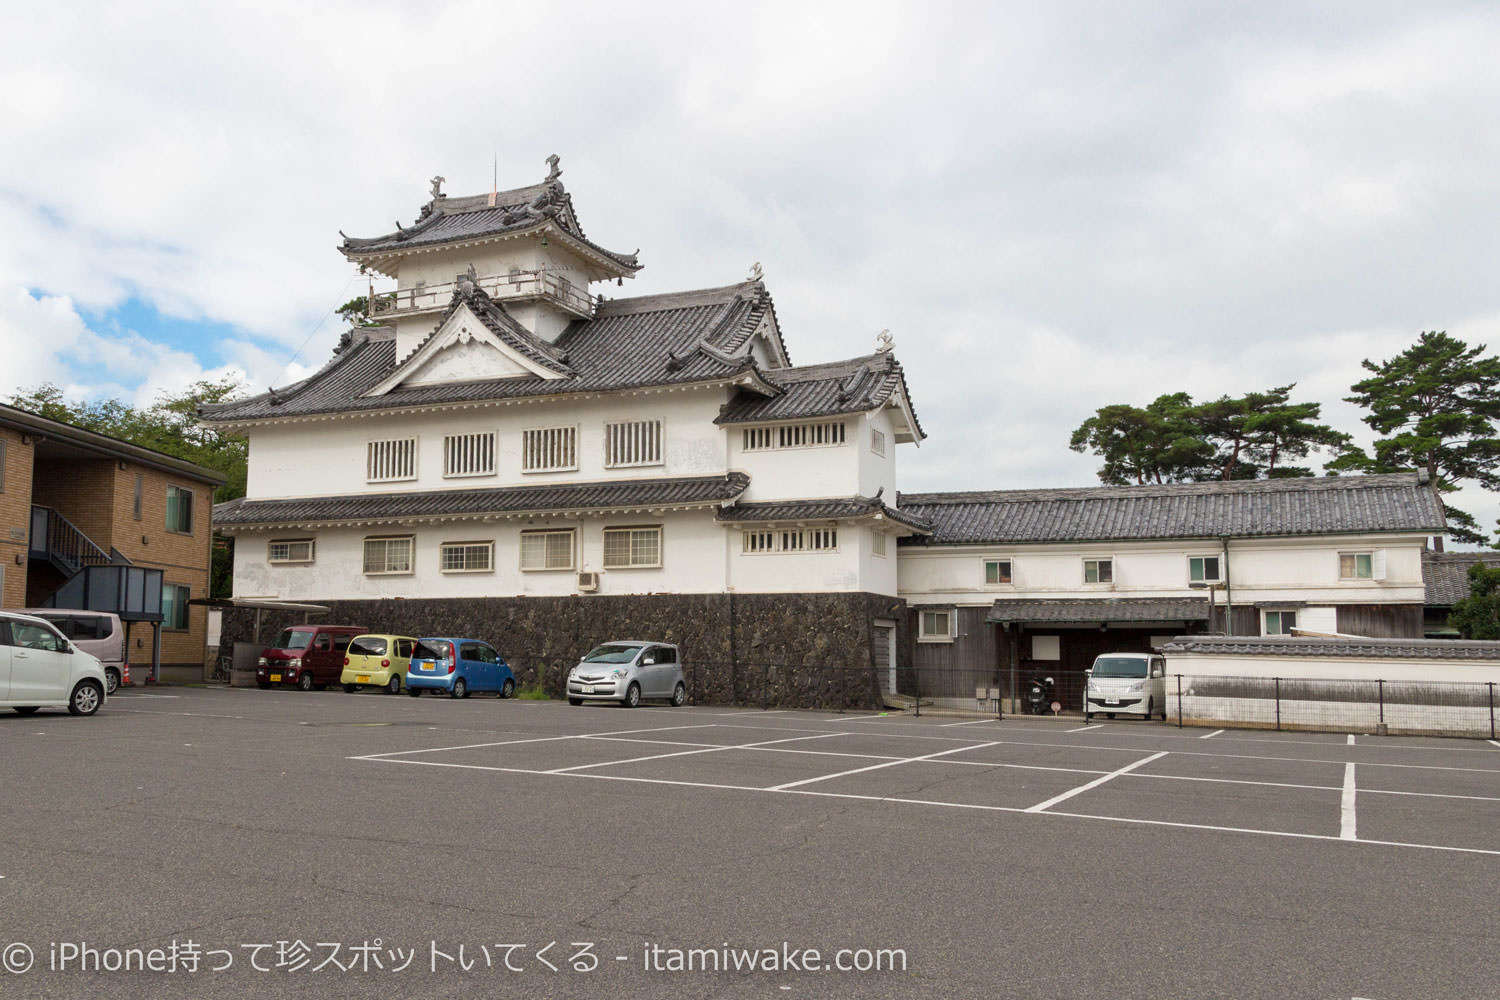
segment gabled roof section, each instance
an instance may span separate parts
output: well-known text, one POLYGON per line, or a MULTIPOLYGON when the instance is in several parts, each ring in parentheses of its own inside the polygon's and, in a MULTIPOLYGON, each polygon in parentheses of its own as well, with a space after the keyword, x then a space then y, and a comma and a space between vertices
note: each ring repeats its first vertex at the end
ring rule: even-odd
MULTIPOLYGON (((759 282, 744 283, 692 292, 606 301, 592 319, 573 322, 552 345, 506 326, 518 349, 534 350, 536 363, 567 374, 561 378, 536 375, 417 385, 400 384, 399 377, 381 395, 371 393, 398 372, 394 331, 378 327, 354 331, 353 339, 322 370, 297 384, 244 400, 200 408, 200 418, 209 422, 246 423, 413 408, 426 408, 507 399, 664 388, 694 384, 734 384, 764 396, 778 392, 749 354, 747 345, 770 311, 770 297, 759 282)), ((501 325, 515 323, 500 304, 489 302, 482 313, 501 325)))
POLYGON ((1287 536, 1326 534, 1416 532, 1438 534, 1446 526, 1440 504, 1431 484, 1415 472, 1371 476, 1304 478, 1119 487, 950 493, 898 494, 898 507, 928 519, 935 529, 930 537, 903 540, 903 544, 989 544, 1287 536))
POLYGON ((434 178, 434 196, 421 210, 416 222, 408 228, 397 223, 395 232, 371 238, 344 237, 340 250, 350 260, 390 274, 399 259, 412 253, 516 238, 531 235, 556 237, 593 266, 593 279, 629 276, 640 270, 636 253, 626 254, 608 250, 589 240, 582 229, 571 198, 558 178, 561 173, 553 156, 549 176, 540 184, 489 194, 452 198, 440 192, 441 178, 434 178))
POLYGON ((862 357, 838 362, 766 371, 766 379, 777 391, 773 396, 741 391, 723 407, 716 424, 736 424, 780 421, 869 412, 891 406, 899 411, 897 441, 918 441, 925 437, 910 401, 902 367, 890 351, 881 351, 862 357))
POLYGON ((215 528, 236 529, 299 527, 554 515, 560 516, 711 507, 731 502, 748 488, 749 480, 742 472, 718 476, 535 485, 478 489, 429 491, 256 500, 242 498, 214 506, 215 528))
POLYGON ((864 519, 889 521, 912 532, 924 534, 930 532, 931 526, 920 516, 885 504, 878 493, 872 497, 857 496, 844 498, 738 503, 724 508, 717 514, 717 520, 729 523, 768 523, 825 520, 847 520, 864 519))
POLYGON ((566 379, 576 375, 566 362, 566 353, 531 333, 491 299, 471 278, 460 278, 451 303, 432 331, 393 371, 370 389, 366 395, 383 395, 402 384, 417 385, 474 381, 478 378, 517 378, 534 377, 546 380, 566 379))

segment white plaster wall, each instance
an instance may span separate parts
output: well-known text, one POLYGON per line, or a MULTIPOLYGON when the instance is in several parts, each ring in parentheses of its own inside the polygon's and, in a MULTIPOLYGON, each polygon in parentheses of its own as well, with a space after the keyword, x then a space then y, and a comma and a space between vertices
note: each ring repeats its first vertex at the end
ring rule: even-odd
POLYGON ((531 400, 416 414, 371 414, 344 419, 259 427, 250 430, 248 494, 255 499, 510 486, 532 484, 715 475, 725 474, 723 434, 711 421, 726 398, 724 389, 697 389, 590 399, 531 400), (662 419, 664 465, 611 469, 604 468, 605 424, 616 420, 662 419), (576 472, 526 473, 521 472, 522 433, 526 428, 577 425, 579 468, 576 472), (442 443, 445 435, 491 431, 497 432, 497 473, 491 476, 444 479, 442 472, 442 443), (418 437, 418 480, 387 483, 366 483, 367 443, 410 436, 418 437))
POLYGON ((743 552, 740 531, 730 528, 725 532, 728 549, 729 584, 735 591, 745 593, 790 593, 855 592, 873 588, 861 575, 863 556, 862 529, 842 524, 839 528, 839 549, 832 551, 804 552, 774 552, 747 554, 743 552))
POLYGON ((711 509, 642 516, 634 515, 572 519, 550 518, 454 522, 414 528, 382 527, 328 529, 318 532, 242 532, 235 537, 235 596, 297 600, 414 597, 558 596, 578 593, 577 574, 581 571, 599 572, 599 594, 710 593, 724 591, 724 529, 714 521, 711 509), (603 532, 605 528, 661 524, 663 549, 661 568, 603 570, 603 532), (520 571, 520 532, 539 528, 577 528, 576 567, 565 571, 520 571), (414 534, 414 573, 405 575, 367 576, 363 573, 363 542, 367 536, 414 534), (441 573, 438 547, 445 542, 494 542, 493 571, 482 573, 441 573), (267 563, 267 544, 271 539, 316 537, 315 561, 310 565, 274 566, 267 563))
POLYGON ((849 497, 858 493, 861 481, 862 448, 868 450, 863 418, 846 416, 846 441, 843 445, 745 451, 743 447, 745 424, 728 425, 722 429, 727 446, 729 468, 745 471, 751 477, 751 485, 744 499, 748 503, 774 500, 849 497))
POLYGON ((852 536, 856 535, 861 551, 861 563, 862 585, 859 589, 880 594, 895 596, 898 591, 898 569, 897 538, 893 535, 885 535, 885 556, 876 556, 873 551, 873 535, 876 529, 866 525, 849 526, 845 530, 852 536))
POLYGON ((884 487, 882 498, 889 506, 895 506, 897 486, 896 481, 896 443, 893 423, 889 409, 883 409, 867 417, 854 419, 851 424, 857 439, 855 443, 859 467, 858 494, 865 496, 873 496, 884 487), (885 436, 885 456, 874 454, 871 445, 871 430, 880 430, 885 436))

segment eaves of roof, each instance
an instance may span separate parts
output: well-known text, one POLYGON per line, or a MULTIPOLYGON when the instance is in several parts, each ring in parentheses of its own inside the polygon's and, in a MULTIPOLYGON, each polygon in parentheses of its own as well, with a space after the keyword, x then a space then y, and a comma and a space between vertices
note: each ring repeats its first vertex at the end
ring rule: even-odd
POLYGON ((48 418, 8 405, 0 404, 0 425, 36 437, 54 439, 84 451, 154 469, 199 482, 216 486, 226 482, 226 477, 217 471, 146 447, 48 418))
POLYGON ((1500 661, 1500 642, 1471 640, 1366 638, 1350 637, 1328 638, 1292 638, 1281 636, 1250 637, 1214 636, 1179 636, 1162 648, 1166 654, 1181 654, 1321 658, 1335 657, 1352 658, 1464 660, 1500 661))
POLYGON ((755 523, 760 524, 828 520, 886 520, 920 533, 930 532, 930 526, 922 519, 902 510, 885 505, 878 494, 872 497, 856 496, 852 497, 782 501, 738 502, 719 511, 717 520, 727 523, 755 523))
POLYGON ((1210 609, 1209 600, 1202 598, 1033 599, 1012 599, 1002 598, 995 601, 986 617, 988 623, 1041 623, 1102 624, 1114 622, 1193 622, 1209 620, 1210 609))

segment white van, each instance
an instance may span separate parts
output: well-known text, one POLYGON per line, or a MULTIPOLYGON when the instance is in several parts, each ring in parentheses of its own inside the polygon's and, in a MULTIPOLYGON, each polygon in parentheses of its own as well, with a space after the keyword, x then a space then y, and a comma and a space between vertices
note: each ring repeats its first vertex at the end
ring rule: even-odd
POLYGON ((40 618, 14 612, 0 612, 0 707, 8 707, 25 716, 45 707, 65 707, 74 715, 93 715, 106 701, 106 677, 100 662, 93 656, 79 649, 48 622, 40 618))
POLYGON ((1088 674, 1085 693, 1084 716, 1086 723, 1093 715, 1102 714, 1112 720, 1119 714, 1137 715, 1148 719, 1157 713, 1164 722, 1167 717, 1167 703, 1164 656, 1152 653, 1106 653, 1098 656, 1088 674))
POLYGON ((114 695, 122 683, 130 684, 129 669, 126 659, 124 630, 120 618, 113 612, 49 608, 23 609, 19 613, 41 618, 51 623, 78 648, 99 660, 106 674, 108 695, 114 695))

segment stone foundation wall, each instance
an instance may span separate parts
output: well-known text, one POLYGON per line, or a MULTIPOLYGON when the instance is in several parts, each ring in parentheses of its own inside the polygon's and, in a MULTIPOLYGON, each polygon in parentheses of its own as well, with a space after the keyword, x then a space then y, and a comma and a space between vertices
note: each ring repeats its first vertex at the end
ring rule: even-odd
MULTIPOLYGON (((521 686, 539 684, 551 697, 562 697, 566 673, 593 644, 613 639, 650 639, 678 644, 692 703, 833 709, 876 708, 881 704, 872 651, 874 618, 905 620, 903 601, 885 595, 858 594, 734 594, 332 601, 306 600, 330 607, 330 612, 305 619, 326 624, 354 624, 370 631, 419 636, 473 637, 492 643, 512 667, 521 686)), ((261 610, 259 635, 255 635, 255 609, 225 609, 220 648, 231 648, 234 641, 269 643, 284 626, 303 623, 304 613, 261 610)), ((898 659, 908 663, 909 643, 898 635, 898 659)))

